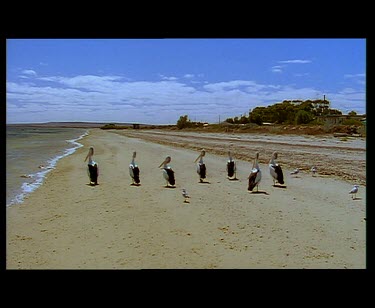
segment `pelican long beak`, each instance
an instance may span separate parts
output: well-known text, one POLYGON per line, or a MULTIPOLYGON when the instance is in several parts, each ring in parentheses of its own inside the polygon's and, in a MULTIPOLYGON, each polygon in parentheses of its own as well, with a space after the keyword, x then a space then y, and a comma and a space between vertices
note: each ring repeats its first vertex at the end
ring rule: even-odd
POLYGON ((163 164, 164 166, 167 162, 167 159, 165 159, 159 166, 160 168, 163 164))

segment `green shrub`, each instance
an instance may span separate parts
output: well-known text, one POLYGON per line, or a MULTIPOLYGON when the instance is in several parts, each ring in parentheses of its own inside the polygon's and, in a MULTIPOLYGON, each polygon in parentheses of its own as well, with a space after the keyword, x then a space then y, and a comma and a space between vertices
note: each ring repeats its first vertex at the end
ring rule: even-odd
POLYGON ((295 123, 298 125, 302 124, 306 124, 312 121, 313 119, 312 114, 304 110, 299 110, 296 114, 295 119, 295 123))

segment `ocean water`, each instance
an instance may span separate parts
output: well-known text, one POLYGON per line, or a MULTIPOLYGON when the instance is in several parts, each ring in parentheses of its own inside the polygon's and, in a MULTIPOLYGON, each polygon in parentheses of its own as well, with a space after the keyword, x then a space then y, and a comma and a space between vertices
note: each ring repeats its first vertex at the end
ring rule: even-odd
POLYGON ((40 128, 24 126, 6 126, 6 205, 8 206, 24 202, 25 197, 42 185, 46 175, 55 167, 58 160, 75 152, 78 148, 82 146, 78 141, 89 133, 87 129, 69 128, 40 128))

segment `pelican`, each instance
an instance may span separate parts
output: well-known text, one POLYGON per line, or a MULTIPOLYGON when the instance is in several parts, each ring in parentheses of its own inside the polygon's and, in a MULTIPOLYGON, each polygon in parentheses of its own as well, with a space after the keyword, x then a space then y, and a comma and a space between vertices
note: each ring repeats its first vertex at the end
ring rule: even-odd
POLYGON ((97 163, 96 163, 93 159, 89 165, 88 163, 88 172, 90 179, 90 185, 98 185, 99 168, 97 163))
POLYGON ((312 176, 314 176, 317 172, 317 168, 318 167, 314 166, 311 168, 312 176))
POLYGON ((132 184, 130 185, 140 185, 140 179, 139 175, 140 171, 138 166, 135 162, 136 152, 133 152, 132 160, 129 166, 129 172, 130 176, 132 179, 132 184))
POLYGON ((297 167, 294 171, 290 172, 291 175, 295 175, 299 173, 300 169, 298 168, 297 167))
POLYGON ((171 156, 167 156, 165 160, 159 165, 159 168, 163 166, 163 176, 166 181, 166 187, 170 187, 170 185, 174 188, 175 182, 174 172, 169 164, 171 160, 171 156))
POLYGON ((236 164, 231 155, 231 153, 232 152, 228 151, 228 159, 226 168, 227 170, 228 178, 231 179, 236 179, 236 164))
POLYGON ((184 203, 189 203, 188 199, 190 198, 190 197, 185 188, 182 189, 182 194, 184 198, 185 198, 184 203))
POLYGON ((351 194, 352 194, 352 199, 355 199, 356 197, 356 195, 358 191, 359 185, 354 185, 350 192, 348 193, 351 194))
POLYGON ((248 190, 252 192, 256 185, 257 188, 257 192, 258 190, 258 186, 261 180, 262 175, 259 166, 258 162, 259 156, 259 152, 257 152, 255 157, 252 169, 250 174, 248 178, 249 182, 248 183, 248 190))
POLYGON ((206 167, 203 161, 203 157, 205 156, 205 150, 202 150, 200 154, 196 159, 194 162, 195 163, 199 160, 198 164, 197 165, 197 172, 199 176, 200 182, 203 182, 203 178, 204 180, 206 177, 206 167))
POLYGON ((284 184, 284 182, 283 173, 280 165, 275 162, 275 158, 276 160, 278 156, 278 152, 274 152, 270 161, 269 162, 269 167, 270 173, 273 179, 274 185, 274 187, 277 181, 280 184, 284 184))

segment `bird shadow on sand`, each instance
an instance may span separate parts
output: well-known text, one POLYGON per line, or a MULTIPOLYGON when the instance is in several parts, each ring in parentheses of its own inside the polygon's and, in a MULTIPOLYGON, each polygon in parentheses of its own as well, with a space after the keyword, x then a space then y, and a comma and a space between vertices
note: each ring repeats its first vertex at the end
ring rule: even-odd
POLYGON ((269 193, 265 191, 249 191, 249 193, 254 194, 262 194, 269 195, 269 193))
POLYGON ((284 188, 284 189, 288 187, 285 185, 273 185, 273 187, 278 188, 284 188))
POLYGON ((141 184, 131 183, 130 186, 135 186, 136 187, 141 186, 141 184))
POLYGON ((176 189, 175 188, 177 187, 175 186, 164 186, 164 188, 176 189))
POLYGON ((97 186, 100 184, 96 184, 86 183, 87 186, 91 186, 92 187, 97 186))
POLYGON ((239 181, 239 179, 237 178, 228 178, 229 181, 239 181))
POLYGON ((362 198, 360 197, 354 197, 356 198, 352 198, 352 200, 362 200, 362 198))
POLYGON ((212 184, 208 181, 200 181, 197 183, 204 184, 212 184))

